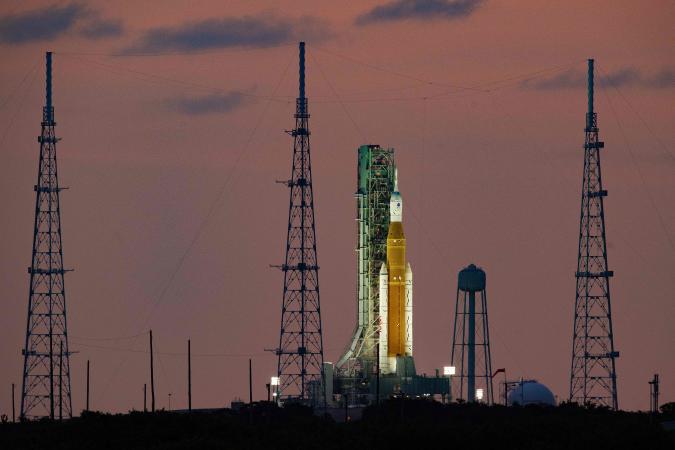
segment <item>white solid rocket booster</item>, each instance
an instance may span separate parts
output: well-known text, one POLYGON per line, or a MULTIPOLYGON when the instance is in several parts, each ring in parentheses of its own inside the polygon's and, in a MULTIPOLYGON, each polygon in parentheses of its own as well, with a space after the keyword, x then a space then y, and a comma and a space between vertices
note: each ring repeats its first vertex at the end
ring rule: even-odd
POLYGON ((406 298, 405 311, 406 335, 406 342, 405 346, 406 354, 412 356, 413 352, 413 276, 410 264, 408 261, 406 268, 406 276, 405 274, 406 281, 405 294, 406 298))
POLYGON ((388 273, 386 263, 382 263, 379 276, 379 319, 380 325, 379 344, 379 367, 381 373, 389 373, 388 344, 388 273))

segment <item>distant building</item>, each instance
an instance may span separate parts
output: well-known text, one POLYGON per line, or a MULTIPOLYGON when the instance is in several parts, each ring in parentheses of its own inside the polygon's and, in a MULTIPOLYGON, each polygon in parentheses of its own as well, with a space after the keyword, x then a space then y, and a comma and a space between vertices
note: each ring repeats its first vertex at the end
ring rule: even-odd
POLYGON ((556 401, 552 392, 549 388, 535 380, 521 380, 510 389, 508 396, 508 406, 514 406, 539 405, 554 406, 556 405, 556 401))

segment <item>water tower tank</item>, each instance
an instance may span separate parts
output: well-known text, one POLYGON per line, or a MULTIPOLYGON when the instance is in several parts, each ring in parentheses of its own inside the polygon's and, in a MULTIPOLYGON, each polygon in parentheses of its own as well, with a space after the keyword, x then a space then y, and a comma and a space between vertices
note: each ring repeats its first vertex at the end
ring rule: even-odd
POLYGON ((458 277, 458 288, 463 291, 470 292, 475 292, 485 290, 486 282, 486 276, 484 271, 473 264, 471 264, 460 271, 458 277))
POLYGON ((549 388, 535 380, 523 380, 516 385, 509 393, 508 398, 508 405, 512 406, 517 404, 522 406, 529 405, 540 405, 555 406, 556 404, 555 397, 549 388))

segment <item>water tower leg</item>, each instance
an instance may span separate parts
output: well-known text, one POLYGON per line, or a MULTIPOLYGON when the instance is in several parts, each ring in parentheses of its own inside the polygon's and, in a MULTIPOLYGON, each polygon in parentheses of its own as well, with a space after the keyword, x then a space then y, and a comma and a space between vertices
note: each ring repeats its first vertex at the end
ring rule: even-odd
POLYGON ((468 333, 468 358, 467 365, 468 363, 467 386, 467 402, 475 402, 475 291, 469 291, 469 311, 468 324, 469 328, 468 333))

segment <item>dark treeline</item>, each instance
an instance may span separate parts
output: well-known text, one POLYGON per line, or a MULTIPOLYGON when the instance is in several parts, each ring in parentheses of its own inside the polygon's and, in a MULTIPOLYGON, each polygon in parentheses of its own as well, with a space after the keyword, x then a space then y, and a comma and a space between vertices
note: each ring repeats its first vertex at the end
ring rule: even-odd
POLYGON ((295 449, 334 449, 351 448, 383 449, 408 448, 414 450, 441 448, 468 450, 508 448, 527 449, 675 449, 675 432, 666 432, 659 422, 675 419, 672 413, 655 415, 631 412, 614 412, 603 409, 589 409, 567 404, 556 408, 524 407, 510 408, 460 404, 444 405, 427 401, 393 400, 365 410, 361 421, 342 423, 321 417, 304 407, 288 407, 281 409, 266 403, 257 404, 250 410, 184 413, 172 412, 117 414, 85 413, 80 417, 60 423, 46 421, 0 425, 0 449, 295 449))

